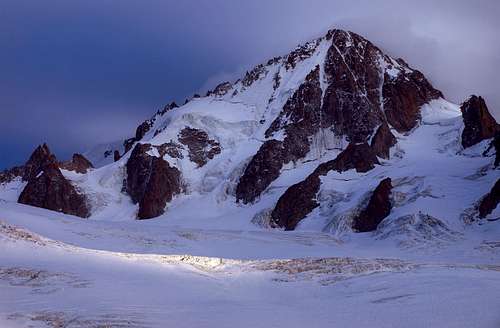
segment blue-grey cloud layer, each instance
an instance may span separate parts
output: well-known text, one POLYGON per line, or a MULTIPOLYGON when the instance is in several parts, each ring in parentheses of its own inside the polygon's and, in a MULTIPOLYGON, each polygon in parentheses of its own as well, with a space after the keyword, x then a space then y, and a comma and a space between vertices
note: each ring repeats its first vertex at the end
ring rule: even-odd
POLYGON ((297 0, 230 0, 186 0, 180 1, 134 0, 3 0, 0 9, 0 168, 23 162, 37 143, 47 141, 61 158, 69 156, 72 151, 82 151, 92 144, 111 141, 132 134, 136 124, 169 101, 182 99, 223 79, 234 77, 254 64, 273 56, 283 54, 298 43, 320 35, 333 25, 347 28, 366 36, 394 56, 402 57, 428 75, 450 100, 459 102, 469 94, 478 93, 484 96, 497 117, 500 112, 499 75, 500 55, 500 6, 497 0, 453 1, 414 1, 392 0, 385 1, 297 0))

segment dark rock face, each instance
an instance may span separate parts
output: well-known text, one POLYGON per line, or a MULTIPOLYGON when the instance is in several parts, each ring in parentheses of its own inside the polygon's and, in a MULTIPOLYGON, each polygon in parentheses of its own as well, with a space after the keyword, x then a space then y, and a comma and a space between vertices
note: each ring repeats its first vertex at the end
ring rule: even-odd
POLYGON ((53 164, 57 164, 57 160, 55 156, 51 153, 49 148, 45 143, 39 146, 34 150, 29 159, 23 166, 18 166, 2 172, 0 172, 0 183, 8 182, 12 181, 15 177, 21 177, 25 181, 29 181, 36 177, 43 169, 46 165, 53 164))
POLYGON ((207 92, 207 96, 213 95, 218 96, 223 96, 227 94, 232 87, 232 85, 231 83, 226 81, 226 82, 221 83, 215 87, 216 88, 212 91, 207 92))
POLYGON ((86 197, 78 193, 74 186, 62 175, 59 166, 82 173, 93 165, 81 155, 77 154, 73 155, 73 160, 65 163, 58 163, 56 158, 50 151, 47 145, 43 144, 35 149, 26 164, 22 167, 16 168, 16 173, 28 182, 17 202, 29 205, 39 207, 85 218, 90 216, 90 209, 87 204, 86 197))
POLYGON ((45 143, 42 145, 37 147, 28 160, 24 166, 23 179, 25 181, 29 181, 36 177, 44 168, 46 166, 50 164, 57 164, 57 160, 55 156, 51 152, 47 145, 45 143))
POLYGON ((66 180, 60 171, 56 163, 49 163, 43 167, 41 174, 30 179, 20 196, 18 202, 24 204, 39 207, 85 218, 91 215, 85 196, 79 194, 70 182, 66 180))
POLYGON ((24 173, 24 166, 17 166, 19 167, 14 167, 10 169, 0 172, 0 184, 5 183, 11 182, 13 180, 18 177, 22 177, 24 173))
POLYGON ((319 206, 316 200, 316 195, 320 188, 320 176, 316 171, 304 180, 288 188, 284 194, 280 197, 275 207, 271 213, 271 226, 283 228, 286 230, 294 230, 298 223, 308 215, 314 209, 319 206))
POLYGON ((149 144, 137 144, 134 148, 130 157, 127 163, 127 178, 125 182, 125 190, 131 197, 134 203, 139 203, 138 219, 148 219, 156 217, 164 213, 164 210, 167 203, 172 200, 173 196, 180 193, 182 189, 181 182, 181 173, 177 168, 171 167, 164 159, 146 154, 153 147, 149 144))
MULTIPOLYGON (((434 99, 437 99, 443 96, 441 92, 435 89, 431 85, 421 72, 414 70, 413 72, 399 75, 396 79, 391 79, 386 73, 383 87, 384 109, 388 123, 400 133, 408 132, 416 126, 420 117, 420 112, 419 108, 424 104, 434 99)), ((399 59, 398 61, 403 67, 410 68, 403 60, 399 59)))
MULTIPOLYGON (((155 115, 151 118, 145 121, 139 125, 136 129, 135 136, 132 138, 126 139, 123 144, 125 149, 125 154, 132 149, 133 145, 143 139, 143 138, 151 129, 156 121, 158 116, 162 116, 166 113, 178 107, 178 105, 174 102, 173 102, 163 107, 165 108, 157 111, 155 115)), ((155 136, 163 130, 157 129, 154 134, 155 136)), ((186 103, 188 102, 186 99, 186 103)))
POLYGON ((168 155, 173 158, 177 158, 182 159, 183 157, 181 151, 183 148, 182 146, 174 142, 170 141, 159 146, 154 146, 158 149, 160 156, 168 155))
POLYGON ((124 153, 126 153, 131 150, 133 146, 136 141, 135 136, 134 138, 130 138, 125 140, 123 144, 125 149, 124 153))
POLYGON ((287 102, 282 111, 266 132, 266 137, 270 137, 279 130, 284 129, 286 135, 283 142, 275 140, 269 140, 264 143, 247 167, 237 186, 237 201, 241 200, 245 203, 253 202, 279 175, 281 169, 284 164, 303 158, 310 150, 308 138, 318 131, 320 127, 321 90, 319 80, 319 67, 317 67, 307 76, 305 81, 287 102))
POLYGON ((200 167, 204 166, 207 162, 221 152, 220 144, 216 141, 209 138, 208 134, 204 131, 188 127, 187 127, 180 131, 179 140, 180 142, 188 147, 189 151, 189 157, 191 161, 195 163, 200 167))
POLYGON ((390 159, 390 148, 396 144, 397 140, 390 130, 387 124, 383 123, 377 130, 371 142, 371 146, 372 150, 375 154, 377 156, 384 159, 390 159))
POLYGON ((116 161, 120 160, 121 156, 118 150, 115 150, 113 154, 113 155, 114 162, 118 162, 116 161))
POLYGON ((350 143, 345 150, 338 155, 337 158, 331 161, 321 164, 318 169, 322 175, 327 174, 329 171, 334 170, 339 172, 343 172, 354 168, 358 172, 366 172, 374 168, 374 164, 380 164, 375 154, 367 143, 357 144, 350 143))
POLYGON ((333 170, 341 172, 355 168, 359 172, 366 172, 372 169, 378 161, 375 155, 368 144, 351 144, 342 152, 338 155, 336 159, 320 164, 313 173, 309 175, 306 179, 290 187, 286 191, 279 199, 271 214, 271 225, 289 230, 294 230, 298 223, 303 219, 315 208, 319 205, 316 200, 316 196, 320 188, 321 183, 320 176, 324 176, 333 170))
POLYGON ((391 178, 387 178, 382 180, 373 193, 366 208, 356 217, 354 218, 352 228, 357 232, 368 232, 376 230, 381 221, 389 215, 392 208, 390 197, 392 189, 391 178))
POLYGON ((484 218, 488 215, 492 213, 498 205, 500 201, 500 178, 495 184, 491 190, 481 201, 478 207, 479 216, 480 218, 484 218))
POLYGON ((63 162, 59 164, 60 168, 71 171, 74 171, 82 174, 87 173, 87 171, 93 167, 92 163, 88 160, 82 155, 77 153, 74 153, 71 161, 63 162))
POLYGON ((381 51, 370 42, 353 33, 335 30, 331 32, 332 45, 328 50, 325 62, 325 73, 328 85, 325 94, 322 111, 324 112, 323 123, 329 126, 333 124, 338 135, 346 135, 350 142, 364 142, 376 127, 382 123, 384 118, 380 103, 380 86, 383 82, 378 62, 381 51))
POLYGON ((256 81, 267 74, 267 70, 263 64, 261 64, 254 67, 251 71, 247 71, 244 78, 243 78, 241 82, 244 87, 249 87, 256 81))
POLYGON ((131 149, 135 142, 136 142, 140 141, 151 128, 153 126, 155 119, 153 118, 154 119, 147 120, 142 123, 137 127, 135 137, 128 139, 124 141, 125 153, 126 153, 131 149))
POLYGON ((316 49, 319 43, 315 41, 314 41, 298 47, 289 54, 286 58, 285 66, 287 70, 291 68, 295 68, 298 62, 299 62, 312 56, 312 55, 316 49))
POLYGON ((372 133, 375 127, 386 121, 399 132, 406 132, 415 127, 420 116, 419 108, 425 103, 442 96, 441 92, 433 88, 421 73, 415 70, 412 71, 404 61, 399 60, 398 64, 405 68, 397 77, 393 77, 383 72, 378 63, 380 57, 390 62, 389 58, 370 42, 355 33, 337 30, 331 30, 328 35, 332 40, 332 46, 328 51, 325 63, 325 74, 328 80, 329 86, 326 91, 324 102, 324 124, 334 124, 336 132, 340 135, 346 135, 351 142, 364 142, 372 133))
MULTIPOLYGON (((345 136, 350 143, 364 144, 373 134, 372 147, 376 155, 384 159, 389 159, 389 150, 397 141, 390 131, 389 124, 399 132, 408 132, 416 126, 420 117, 419 108, 424 104, 443 95, 433 87, 420 72, 410 69, 404 61, 400 60, 396 63, 370 42, 355 33, 332 29, 327 35, 327 40, 331 41, 324 64, 324 76, 327 86, 323 93, 320 84, 320 70, 319 66, 309 73, 304 82, 286 103, 279 115, 266 132, 266 138, 270 138, 279 131, 285 135, 280 156, 276 156, 272 159, 284 160, 281 165, 304 158, 310 150, 311 137, 323 129, 330 129, 339 137, 345 136), (394 75, 385 74, 385 69, 379 60, 383 60, 391 66, 398 66, 398 74, 394 75)), ((296 62, 308 57, 313 53, 318 44, 313 42, 298 48, 286 58, 287 69, 296 67, 296 62)), ((241 182, 255 184, 245 189, 264 191, 272 181, 267 177, 263 179, 252 173, 252 179, 243 176, 241 182), (255 186, 258 182, 259 188, 255 186)), ((250 203, 259 195, 243 195, 237 200, 246 199, 250 203)), ((281 163, 267 163, 266 167, 279 167, 281 163)), ((260 163, 264 160, 251 161, 249 165, 260 163)), ((250 167, 249 172, 256 172, 255 168, 250 167)), ((266 176, 279 176, 276 174, 270 175, 266 172, 266 176)))
POLYGON ((176 108, 180 107, 174 102, 171 103, 165 106, 164 107, 162 110, 157 111, 157 115, 162 116, 169 111, 170 111, 175 108, 176 108))
POLYGON ((461 108, 464 124, 464 129, 462 133, 462 146, 465 148, 472 146, 486 139, 494 138, 496 132, 500 131, 499 126, 491 114, 490 114, 483 98, 472 95, 467 101, 462 104, 461 108))
POLYGON ((283 144, 281 141, 273 140, 269 140, 262 145, 255 156, 251 159, 238 183, 236 190, 236 197, 238 202, 241 201, 246 204, 254 201, 269 185, 273 181, 279 176, 283 163, 283 144))
POLYGON ((500 165, 500 130, 495 136, 494 140, 492 142, 495 149, 496 153, 495 159, 494 166, 497 167, 500 165))

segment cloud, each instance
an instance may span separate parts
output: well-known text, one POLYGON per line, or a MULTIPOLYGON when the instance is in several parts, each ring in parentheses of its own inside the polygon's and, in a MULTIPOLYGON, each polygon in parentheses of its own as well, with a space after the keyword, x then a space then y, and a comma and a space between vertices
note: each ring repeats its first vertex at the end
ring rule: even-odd
POLYGON ((435 1, 383 0, 379 1, 355 0, 258 0, 248 1, 150 0, 146 2, 131 0, 46 0, 3 0, 0 15, 0 107, 2 115, 0 126, 0 153, 9 155, 0 157, 0 167, 23 162, 33 147, 42 140, 46 140, 64 156, 94 141, 108 141, 133 134, 135 125, 172 100, 180 101, 196 92, 211 88, 223 80, 235 79, 250 67, 271 57, 285 54, 298 44, 321 35, 334 26, 348 29, 365 36, 393 56, 405 58, 410 65, 422 71, 452 101, 459 102, 472 93, 483 95, 495 116, 500 119, 500 95, 497 90, 500 83, 500 21, 497 16, 500 11, 500 3, 496 0, 447 0, 435 1))

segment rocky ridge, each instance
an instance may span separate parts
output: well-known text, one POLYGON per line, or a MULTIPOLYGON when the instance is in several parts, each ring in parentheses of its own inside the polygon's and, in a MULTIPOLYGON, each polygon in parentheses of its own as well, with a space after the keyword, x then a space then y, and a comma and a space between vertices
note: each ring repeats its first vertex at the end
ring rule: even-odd
MULTIPOLYGON (((115 163, 105 167, 124 179, 118 189, 137 206, 135 214, 136 219, 148 219, 168 214, 167 206, 175 198, 183 199, 206 196, 214 206, 227 202, 246 213, 267 206, 270 226, 290 230, 296 229, 322 205, 323 199, 318 195, 331 175, 356 173, 359 179, 405 158, 405 151, 399 143, 414 138, 415 132, 424 126, 422 110, 441 106, 453 108, 420 72, 411 68, 404 60, 391 58, 369 41, 354 33, 340 30, 331 30, 325 36, 297 48, 288 55, 274 58, 253 68, 239 81, 222 83, 203 97, 196 95, 180 107, 171 103, 138 126, 134 137, 124 141, 125 153, 109 150, 108 156, 113 155, 115 163)), ((498 165, 498 126, 481 97, 472 96, 462 106, 463 128, 459 138, 466 155, 478 159, 473 146, 491 138, 491 148, 485 151, 485 158, 491 156, 491 149, 496 151, 496 165, 498 165)), ((355 232, 373 231, 393 211, 390 203, 391 181, 382 178, 392 176, 390 171, 376 177, 380 185, 369 193, 373 195, 367 204, 358 202, 351 207, 361 208, 350 228, 355 232)), ((24 167, 14 168, 0 175, 0 183, 18 176, 32 181, 41 191, 49 180, 59 181, 63 191, 62 180, 51 166, 52 180, 46 176, 36 181, 46 173, 41 167, 57 161, 41 146, 24 167)), ((70 161, 56 164, 60 168, 91 176, 96 172, 89 162, 76 155, 70 161)), ((346 202, 351 195, 339 193, 338 203, 346 202)), ((451 141, 438 150, 444 152, 455 144, 451 141)), ((70 181, 70 185, 82 183, 76 179, 70 181)), ((418 192, 424 194, 431 192, 424 190, 418 192)))

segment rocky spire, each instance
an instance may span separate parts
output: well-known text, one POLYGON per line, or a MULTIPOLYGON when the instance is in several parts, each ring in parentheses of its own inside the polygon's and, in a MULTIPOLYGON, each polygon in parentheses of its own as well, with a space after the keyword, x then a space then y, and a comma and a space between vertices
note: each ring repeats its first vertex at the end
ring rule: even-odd
POLYGON ((483 98, 473 95, 461 105, 461 110, 464 123, 464 129, 462 133, 462 146, 466 148, 470 147, 486 139, 494 138, 496 132, 500 130, 500 128, 493 116, 489 112, 485 102, 483 98))

